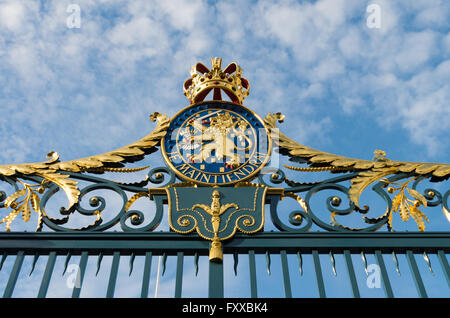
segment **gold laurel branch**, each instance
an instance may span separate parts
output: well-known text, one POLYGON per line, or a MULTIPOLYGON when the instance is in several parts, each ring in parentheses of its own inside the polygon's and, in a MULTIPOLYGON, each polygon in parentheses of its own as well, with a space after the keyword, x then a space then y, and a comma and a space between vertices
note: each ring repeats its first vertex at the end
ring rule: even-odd
POLYGON ((390 227, 392 227, 392 216, 394 212, 399 212, 402 221, 406 222, 412 217, 418 226, 420 232, 425 230, 425 221, 430 222, 427 217, 422 211, 418 209, 421 206, 427 207, 428 205, 426 198, 416 190, 409 188, 408 184, 418 178, 414 177, 404 182, 392 182, 386 179, 380 180, 386 184, 388 193, 392 194, 398 192, 394 197, 392 201, 392 208, 391 208, 388 222, 390 227))
POLYGON ((283 164, 284 167, 291 170, 295 171, 308 172, 312 172, 331 171, 349 171, 349 169, 348 168, 332 167, 334 166, 326 167, 298 167, 290 166, 283 164))
POLYGON ((445 178, 450 176, 450 164, 432 163, 409 162, 389 160, 367 160, 357 159, 336 155, 311 148, 297 143, 280 132, 275 132, 277 122, 281 122, 285 117, 279 113, 273 114, 269 113, 266 117, 264 121, 271 133, 272 137, 279 147, 287 150, 290 156, 300 158, 306 160, 309 164, 313 164, 328 167, 334 167, 351 170, 363 170, 386 169, 397 168, 398 172, 412 173, 418 175, 429 175, 439 178, 445 178))
POLYGON ((149 166, 143 166, 145 167, 131 168, 114 168, 108 167, 94 168, 86 170, 86 172, 93 173, 116 172, 114 173, 132 173, 142 171, 149 168, 149 166))
POLYGON ((118 149, 105 153, 84 158, 57 163, 53 165, 55 169, 59 170, 75 172, 82 172, 93 168, 112 167, 116 164, 122 164, 135 161, 136 158, 145 155, 147 151, 153 149, 159 145, 160 140, 164 137, 171 121, 166 116, 156 113, 151 116, 153 120, 157 119, 157 126, 152 132, 145 137, 133 143, 118 149))
MULTIPOLYGON (((159 144, 161 140, 165 135, 170 123, 170 119, 165 115, 155 113, 150 116, 151 121, 157 121, 157 125, 153 131, 143 138, 133 143, 118 149, 105 153, 88 157, 67 161, 60 162, 58 153, 53 151, 47 154, 47 161, 38 163, 28 163, 8 165, 0 165, 0 176, 10 177, 17 180, 23 175, 35 175, 43 178, 42 184, 50 182, 55 184, 64 191, 69 201, 68 211, 78 202, 80 192, 77 186, 78 182, 70 179, 68 175, 58 172, 89 172, 90 170, 100 173, 108 171, 115 172, 134 172, 143 170, 149 167, 124 169, 119 168, 125 163, 137 161, 146 154, 154 150, 159 144)), ((6 222, 7 230, 10 230, 10 225, 17 215, 22 213, 24 220, 29 220, 29 207, 33 200, 36 202, 36 197, 31 193, 29 198, 25 197, 24 201, 17 205, 10 214, 5 217, 0 223, 6 222)), ((15 203, 18 198, 26 194, 19 191, 5 199, 10 204, 4 207, 11 207, 11 203, 15 203)), ((38 228, 42 225, 42 218, 45 213, 42 211, 35 211, 39 213, 38 228)), ((98 215, 97 223, 101 221, 98 215)))
POLYGON ((289 156, 301 159, 306 162, 314 168, 320 168, 324 167, 332 169, 342 169, 342 172, 351 171, 359 171, 359 175, 351 180, 352 184, 349 191, 351 199, 359 208, 359 198, 363 190, 372 183, 390 174, 407 173, 418 176, 425 175, 433 177, 437 180, 442 180, 450 177, 450 164, 434 163, 407 162, 390 160, 385 158, 385 153, 379 150, 375 151, 376 160, 366 160, 350 158, 329 153, 318 150, 302 145, 286 136, 277 130, 277 122, 283 122, 284 116, 280 113, 273 114, 269 113, 264 120, 266 125, 270 131, 271 137, 278 146, 283 150, 287 152, 289 156))

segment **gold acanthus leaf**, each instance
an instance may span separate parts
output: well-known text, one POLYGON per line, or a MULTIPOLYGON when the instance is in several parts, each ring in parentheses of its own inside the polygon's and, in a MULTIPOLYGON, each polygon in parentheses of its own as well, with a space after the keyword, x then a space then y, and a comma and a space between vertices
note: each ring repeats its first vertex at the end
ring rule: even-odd
MULTIPOLYGON (((143 138, 133 143, 118 149, 105 153, 74 160, 59 162, 59 155, 55 152, 51 152, 47 155, 48 161, 39 163, 29 163, 10 165, 0 165, 0 175, 17 178, 21 175, 34 175, 42 177, 47 182, 51 182, 55 184, 63 190, 69 199, 69 209, 78 202, 80 192, 77 186, 77 182, 71 179, 66 174, 58 173, 63 171, 72 172, 83 172, 98 169, 94 171, 100 173, 110 170, 118 165, 121 166, 125 163, 134 161, 156 147, 164 136, 170 124, 170 121, 167 116, 157 113, 150 115, 152 121, 157 121, 157 125, 153 131, 143 138)), ((7 198, 5 202, 8 202, 12 196, 16 195, 16 193, 7 198)))
POLYGON ((429 175, 439 178, 445 178, 450 176, 450 164, 426 163, 396 161, 383 158, 383 160, 364 160, 346 157, 324 152, 300 144, 286 136, 277 129, 277 122, 283 122, 284 116, 279 113, 273 114, 269 113, 264 120, 265 124, 269 129, 273 140, 280 148, 286 150, 290 156, 305 160, 310 165, 316 167, 326 167, 341 168, 341 172, 352 171, 361 171, 355 179, 351 180, 352 184, 349 191, 352 201, 359 207, 359 196, 366 187, 372 183, 388 175, 402 172, 409 173, 416 175, 429 175))

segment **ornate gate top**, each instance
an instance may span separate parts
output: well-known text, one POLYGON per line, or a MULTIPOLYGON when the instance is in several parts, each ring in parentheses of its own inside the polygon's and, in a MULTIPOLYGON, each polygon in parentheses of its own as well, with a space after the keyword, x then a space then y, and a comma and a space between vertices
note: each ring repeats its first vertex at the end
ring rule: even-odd
POLYGON ((211 59, 212 65, 212 69, 210 70, 203 64, 199 62, 190 69, 191 77, 184 82, 184 94, 192 104, 203 101, 208 94, 213 90, 213 100, 222 100, 221 91, 224 91, 227 96, 234 102, 239 104, 243 104, 244 99, 249 95, 249 84, 248 80, 242 77, 242 70, 238 64, 234 62, 230 63, 223 71, 221 67, 222 59, 217 57, 211 59))
MULTIPOLYGON (((450 164, 395 161, 387 159, 383 151, 376 151, 374 160, 361 160, 328 153, 302 145, 278 131, 277 122, 282 122, 284 117, 281 113, 269 114, 263 119, 242 104, 249 91, 249 82, 242 76, 242 69, 235 63, 231 63, 222 71, 220 58, 213 58, 211 70, 199 62, 191 68, 191 77, 183 84, 184 93, 191 103, 169 120, 166 115, 154 113, 149 118, 158 124, 151 133, 130 145, 105 153, 69 161, 61 161, 57 152, 50 152, 44 162, 0 165, 0 177, 7 188, 0 192, 0 213, 6 213, 0 220, 10 232, 12 222, 20 215, 26 223, 31 219, 32 211, 37 212, 37 231, 41 231, 44 225, 56 231, 106 231, 119 223, 123 231, 149 232, 157 228, 161 220, 165 202, 171 203, 171 229, 179 233, 195 231, 218 246, 219 241, 230 238, 238 230, 246 235, 263 230, 263 204, 270 203, 272 223, 281 231, 308 232, 313 225, 328 231, 375 231, 385 226, 393 232, 393 218, 397 211, 403 221, 414 219, 420 231, 424 231, 427 218, 422 207, 441 205, 448 221, 450 217, 448 201, 450 190, 442 192, 432 188, 416 189, 422 181, 441 182, 450 178, 450 164), (150 170, 146 179, 131 183, 123 183, 92 176, 107 172, 130 173, 149 168, 126 168, 125 164, 142 160, 146 155, 154 152, 160 147, 167 167, 155 167, 150 170), (304 173, 328 171, 333 174, 331 178, 308 183, 289 179, 280 167, 272 168, 269 174, 262 174, 262 169, 270 163, 272 145, 278 147, 278 154, 286 156, 296 165, 282 165, 288 170, 304 173), (105 199, 94 195, 88 200, 92 209, 83 208, 80 203, 87 194, 98 189, 113 191, 121 196, 123 203, 118 214, 114 216, 107 212, 105 199), (368 217, 369 207, 360 205, 360 195, 370 186, 386 202, 385 213, 376 217, 368 217), (330 218, 327 222, 317 215, 310 198, 323 190, 338 191, 343 198, 337 195, 328 198, 326 205, 330 218), (130 209, 133 203, 141 197, 149 197, 157 202, 157 212, 153 219, 144 226, 145 212, 130 209), (59 188, 67 195, 68 205, 60 210, 61 218, 51 217, 45 206, 59 188), (277 201, 284 198, 294 199, 300 208, 289 215, 289 226, 278 217, 277 201), (94 221, 80 228, 64 227, 76 211, 94 221), (367 226, 357 228, 341 224, 343 217, 356 212, 367 226), (243 193, 253 193, 254 199, 240 200, 243 193), (184 206, 184 214, 174 208, 177 195, 177 207, 184 206), (230 98, 232 102, 222 101, 222 91, 230 98), (80 181, 93 183, 80 190, 80 181), (339 208, 344 200, 348 201, 348 208, 339 208), (218 210, 211 207, 214 202, 224 208, 218 210), (253 211, 247 206, 251 202, 256 204, 253 211), (206 96, 212 92, 212 100, 205 101, 206 96), (192 195, 201 191, 204 195, 197 197, 192 195), (108 222, 103 221, 106 214, 111 218, 108 222), (243 206, 247 212, 239 214, 243 206)), ((213 259, 220 259, 220 252, 215 248, 213 259)))

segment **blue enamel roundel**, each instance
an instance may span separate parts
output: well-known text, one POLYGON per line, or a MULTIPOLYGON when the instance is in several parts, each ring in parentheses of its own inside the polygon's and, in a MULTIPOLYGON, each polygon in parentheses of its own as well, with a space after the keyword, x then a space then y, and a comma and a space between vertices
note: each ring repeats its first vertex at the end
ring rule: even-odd
POLYGON ((241 105, 222 101, 210 101, 192 105, 180 111, 172 120, 166 135, 162 142, 162 149, 165 160, 169 167, 174 170, 180 179, 206 185, 226 185, 248 180, 255 176, 268 161, 270 156, 271 142, 266 129, 262 121, 255 113, 241 105))

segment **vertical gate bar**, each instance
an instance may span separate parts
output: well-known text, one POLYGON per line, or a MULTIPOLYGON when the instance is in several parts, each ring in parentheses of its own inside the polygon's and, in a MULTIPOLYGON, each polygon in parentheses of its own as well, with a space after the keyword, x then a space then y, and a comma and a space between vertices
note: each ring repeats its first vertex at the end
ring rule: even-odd
POLYGON ((286 298, 292 298, 292 294, 290 280, 289 270, 288 265, 288 261, 287 257, 286 250, 281 250, 280 253, 282 267, 284 283, 285 295, 286 298))
POLYGON ((437 254, 442 268, 448 284, 450 288, 450 268, 444 252, 443 250, 438 250, 438 252, 437 254))
POLYGON ((210 261, 209 264, 209 280, 208 297, 211 298, 223 298, 224 296, 224 286, 223 267, 223 263, 218 263, 210 261))
POLYGON ((254 250, 249 250, 248 254, 249 256, 249 260, 250 280, 250 284, 251 298, 257 298, 257 286, 256 269, 255 254, 254 250))
POLYGON ((391 298, 395 297, 394 296, 392 289, 387 272, 383 258, 380 250, 376 250, 375 253, 376 258, 378 263, 379 268, 380 266, 381 277, 382 283, 385 291, 386 297, 391 298))
POLYGON ((423 298, 428 298, 423 281, 420 274, 413 252, 411 250, 407 250, 406 252, 411 272, 413 274, 413 278, 418 292, 419 296, 423 298))
POLYGON ((315 269, 317 285, 318 285, 318 289, 320 298, 326 298, 326 296, 323 278, 322 273, 319 256, 317 250, 313 250, 312 252, 315 269))
POLYGON ((354 268, 351 257, 351 254, 349 250, 344 250, 344 254, 346 262, 348 272, 351 284, 353 296, 355 298, 360 298, 360 294, 355 274, 354 268))
POLYGON ((78 271, 77 273, 75 286, 73 287, 72 298, 79 298, 86 268, 88 257, 88 252, 84 250, 81 254, 78 271))
POLYGON ((120 252, 117 251, 113 253, 113 258, 109 280, 107 291, 106 298, 113 298, 114 294, 117 277, 118 270, 120 257, 120 252))
POLYGON ((145 256, 144 271, 142 284, 141 293, 141 298, 147 298, 148 296, 149 285, 150 279, 151 268, 152 256, 152 252, 146 252, 145 256))
POLYGON ((49 256, 42 280, 38 294, 37 298, 45 298, 45 297, 47 293, 50 281, 53 271, 56 259, 56 252, 52 251, 53 252, 50 252, 49 256))
POLYGON ((177 269, 175 287, 175 298, 181 298, 182 292, 182 288, 183 268, 183 263, 184 253, 182 252, 178 252, 177 255, 177 269))
POLYGON ((12 295, 21 267, 23 263, 24 257, 24 251, 19 251, 17 254, 15 262, 12 270, 6 287, 3 296, 5 298, 10 298, 12 295))

